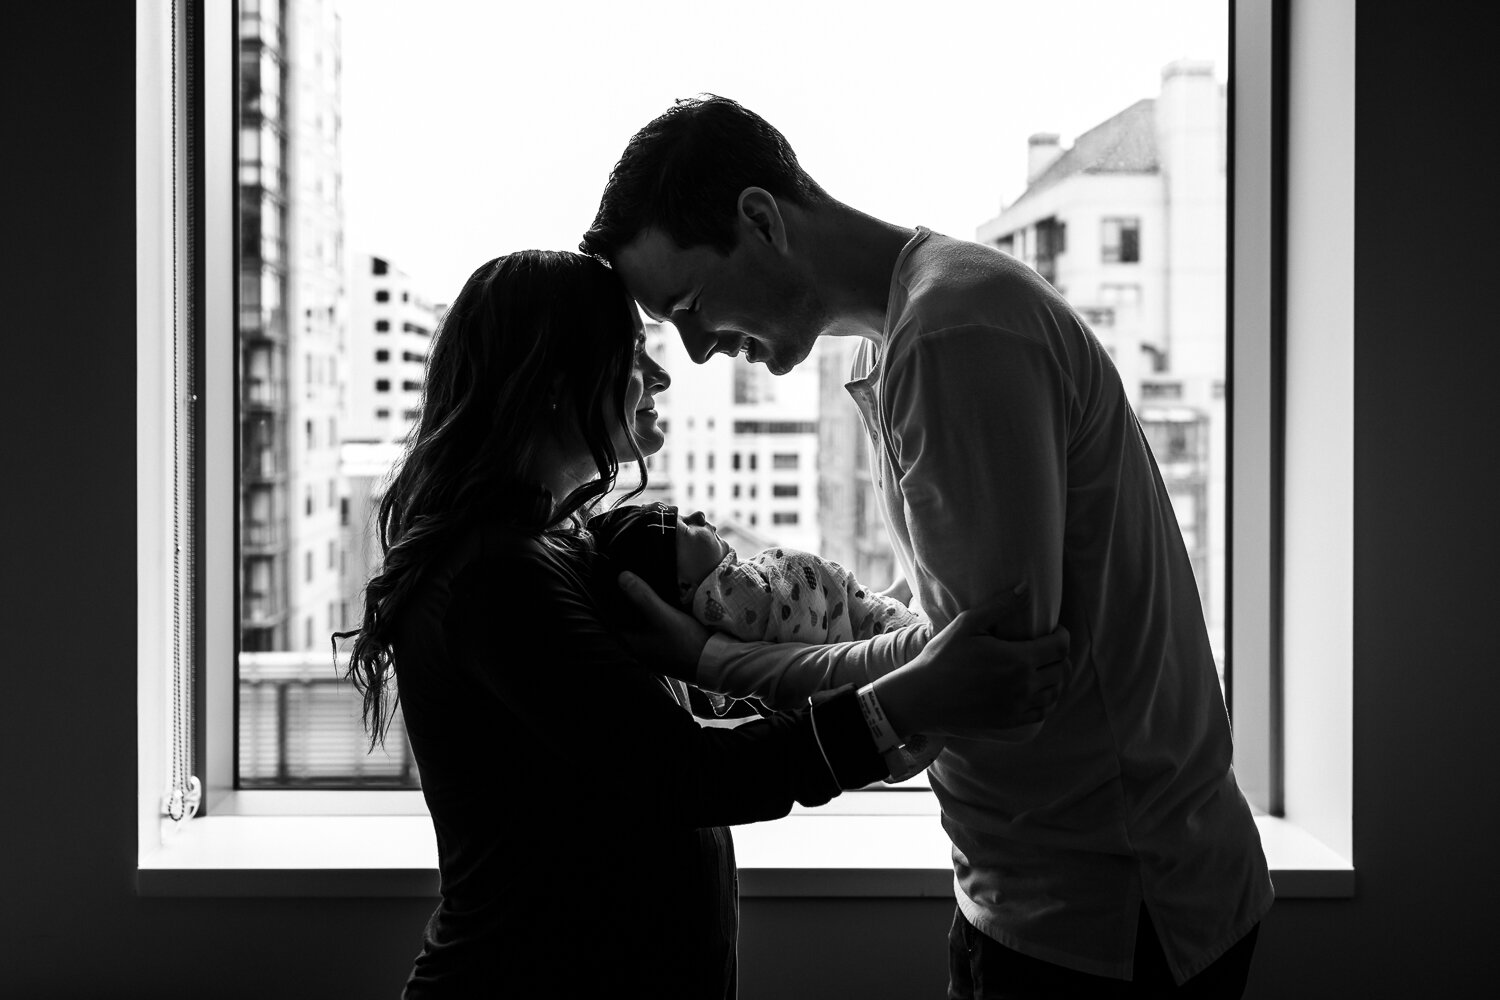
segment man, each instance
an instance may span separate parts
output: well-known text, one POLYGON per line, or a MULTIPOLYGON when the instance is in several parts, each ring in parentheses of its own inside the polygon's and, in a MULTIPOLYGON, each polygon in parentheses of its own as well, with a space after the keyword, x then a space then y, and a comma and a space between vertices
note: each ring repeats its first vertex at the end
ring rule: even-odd
MULTIPOLYGON (((1193 576, 1170 502, 1115 368, 1077 313, 1031 269, 997 250, 877 220, 831 198, 801 167, 781 133, 731 100, 682 100, 635 135, 615 168, 581 249, 611 262, 646 313, 675 325, 692 360, 739 353, 781 375, 804 360, 819 336, 863 336, 849 389, 864 417, 872 446, 872 472, 904 574, 936 629, 1020 579, 1030 591, 1028 636, 1064 626, 1073 639, 1064 690, 1044 725, 949 741, 929 772, 953 847, 957 908, 950 937, 950 997, 1142 995, 1176 985, 1196 996, 1241 996, 1258 925, 1274 898, 1256 827, 1232 774, 1230 733, 1193 576)), ((882 661, 886 636, 842 647, 758 646, 695 634, 681 618, 664 615, 698 659, 699 684, 723 689, 726 679, 756 677, 772 704, 789 703, 810 684, 841 682, 882 661)))

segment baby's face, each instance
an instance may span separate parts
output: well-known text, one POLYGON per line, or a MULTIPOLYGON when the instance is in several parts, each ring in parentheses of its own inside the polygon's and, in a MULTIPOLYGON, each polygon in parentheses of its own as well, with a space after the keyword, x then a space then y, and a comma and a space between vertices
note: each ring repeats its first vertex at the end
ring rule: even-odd
POLYGON ((677 559, 679 602, 686 604, 699 585, 719 564, 731 550, 727 543, 720 538, 716 530, 700 510, 686 516, 679 515, 675 536, 677 559))

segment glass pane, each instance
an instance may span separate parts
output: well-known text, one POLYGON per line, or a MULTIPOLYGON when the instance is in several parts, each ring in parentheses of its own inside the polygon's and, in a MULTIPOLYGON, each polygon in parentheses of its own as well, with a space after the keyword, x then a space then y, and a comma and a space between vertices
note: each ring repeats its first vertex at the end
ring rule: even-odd
MULTIPOLYGON (((520 247, 573 248, 594 212, 605 177, 632 132, 676 98, 706 89, 738 99, 782 129, 811 173, 835 197, 885 220, 990 244, 1027 262, 1082 312, 1119 369, 1172 499, 1195 570, 1216 655, 1222 664, 1226 478, 1224 337, 1227 3, 1179 0, 936 1, 920 9, 872 3, 858 17, 784 0, 761 5, 768 22, 800 25, 778 38, 777 72, 766 73, 763 53, 724 46, 740 27, 712 5, 659 2, 521 6, 450 0, 379 5, 331 0, 248 0, 240 5, 241 544, 240 779, 245 786, 412 786, 417 780, 398 724, 383 751, 366 757, 355 695, 332 674, 327 636, 349 626, 379 552, 369 528, 380 485, 419 411, 425 360, 445 302, 480 261, 520 247)), ((802 365, 779 379, 739 358, 692 365, 670 326, 647 324, 649 347, 674 377, 658 404, 669 445, 652 460, 645 497, 704 510, 742 555, 773 544, 810 550, 841 563, 870 587, 886 587, 898 571, 870 478, 865 432, 845 390, 854 338, 825 338, 802 365)))

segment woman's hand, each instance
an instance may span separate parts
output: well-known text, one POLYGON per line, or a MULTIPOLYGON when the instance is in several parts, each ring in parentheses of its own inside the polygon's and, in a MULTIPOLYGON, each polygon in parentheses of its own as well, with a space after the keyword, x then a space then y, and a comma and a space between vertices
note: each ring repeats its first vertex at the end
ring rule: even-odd
POLYGON ((710 634, 709 630, 684 612, 669 605, 639 576, 627 571, 621 573, 617 582, 640 614, 638 624, 621 632, 621 636, 645 667, 690 682, 695 681, 699 659, 710 634))
POLYGON ((936 636, 915 660, 875 681, 875 694, 897 734, 934 733, 964 738, 993 738, 1002 731, 1041 721, 1057 700, 1066 664, 1069 636, 1062 627, 1043 637, 1025 640, 1004 640, 997 636, 1016 633, 1017 624, 1024 620, 1028 593, 1012 594, 977 609, 966 610, 936 636))

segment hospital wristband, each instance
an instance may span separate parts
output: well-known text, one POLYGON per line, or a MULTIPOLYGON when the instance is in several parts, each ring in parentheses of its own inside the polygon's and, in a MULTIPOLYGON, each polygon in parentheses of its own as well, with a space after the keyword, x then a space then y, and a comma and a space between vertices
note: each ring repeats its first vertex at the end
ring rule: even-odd
POLYGON ((902 741, 891 726, 879 702, 872 683, 859 688, 857 693, 861 709, 868 729, 878 751, 883 754, 898 747, 902 741))

